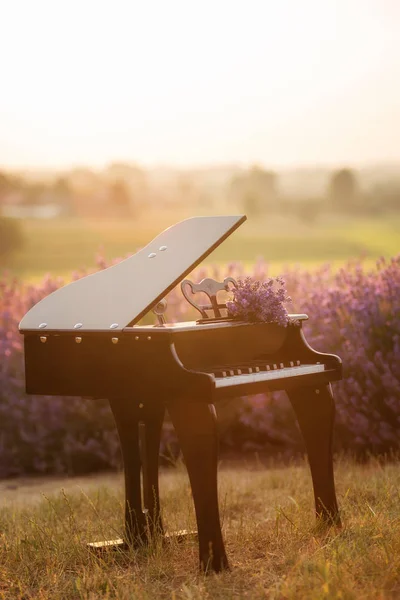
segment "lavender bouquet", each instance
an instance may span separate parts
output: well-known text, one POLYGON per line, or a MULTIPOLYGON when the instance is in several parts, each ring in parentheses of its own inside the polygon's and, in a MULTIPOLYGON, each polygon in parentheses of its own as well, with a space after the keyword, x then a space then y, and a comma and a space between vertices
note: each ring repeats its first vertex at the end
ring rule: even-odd
POLYGON ((250 322, 260 322, 276 323, 282 326, 286 326, 290 319, 284 304, 292 300, 287 294, 284 281, 281 277, 270 278, 262 282, 254 280, 250 277, 246 278, 238 281, 237 287, 232 289, 233 299, 226 303, 229 317, 250 322))

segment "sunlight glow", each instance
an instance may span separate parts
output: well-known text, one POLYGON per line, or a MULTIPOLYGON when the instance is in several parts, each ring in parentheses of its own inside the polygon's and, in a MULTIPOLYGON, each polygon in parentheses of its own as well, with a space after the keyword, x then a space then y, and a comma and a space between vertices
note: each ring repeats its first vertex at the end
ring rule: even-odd
POLYGON ((14 0, 2 6, 0 122, 0 165, 40 165, 101 164, 113 160, 189 165, 231 161, 275 165, 296 163, 389 160, 400 160, 400 10, 396 0, 279 0, 148 1, 110 0, 14 0))

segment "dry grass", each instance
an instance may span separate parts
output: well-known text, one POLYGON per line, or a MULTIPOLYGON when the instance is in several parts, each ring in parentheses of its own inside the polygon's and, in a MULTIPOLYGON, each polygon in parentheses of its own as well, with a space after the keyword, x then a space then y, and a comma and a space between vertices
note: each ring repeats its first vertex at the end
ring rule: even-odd
MULTIPOLYGON (((308 598, 379 599, 400 597, 400 467, 396 464, 382 465, 375 461, 363 466, 342 459, 336 467, 338 492, 344 526, 342 530, 319 531, 314 522, 310 476, 305 465, 269 468, 253 465, 220 469, 220 499, 224 534, 232 570, 221 575, 200 576, 197 567, 197 545, 193 542, 161 544, 160 540, 151 548, 96 556, 86 549, 86 541, 119 537, 122 530, 122 478, 115 476, 53 482, 26 483, 4 482, 0 512, 0 598, 77 599, 115 598, 128 599, 224 599, 236 598, 265 599, 308 598), (44 495, 38 496, 38 489, 45 489, 44 495)), ((184 468, 180 467, 161 474, 161 492, 164 520, 170 530, 194 527, 195 521, 188 480, 184 468)))

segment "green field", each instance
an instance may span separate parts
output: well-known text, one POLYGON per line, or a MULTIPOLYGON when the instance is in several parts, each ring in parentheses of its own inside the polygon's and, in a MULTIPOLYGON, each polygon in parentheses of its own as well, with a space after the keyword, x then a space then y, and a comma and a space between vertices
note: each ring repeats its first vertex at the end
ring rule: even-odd
MULTIPOLYGON (((360 466, 348 460, 340 460, 336 466, 336 481, 343 528, 320 529, 315 526, 311 480, 308 467, 302 464, 285 467, 277 465, 267 468, 256 462, 234 468, 220 467, 220 502, 224 536, 232 571, 205 576, 198 574, 198 552, 195 540, 163 545, 159 539, 152 547, 97 555, 87 551, 86 542, 102 539, 114 539, 121 536, 123 524, 123 477, 113 475, 65 480, 12 480, 0 482, 0 599, 49 600, 57 599, 184 600, 289 600, 339 599, 346 600, 393 600, 400 597, 400 470, 398 464, 383 464, 375 460, 360 466)), ((169 531, 195 528, 195 519, 188 478, 183 466, 162 472, 160 481, 163 518, 169 531)))
MULTIPOLYGON (((251 218, 225 242, 210 255, 206 262, 226 263, 232 261, 241 261, 250 266, 261 256, 271 264, 271 271, 275 274, 286 265, 299 265, 309 268, 328 262, 337 267, 349 259, 363 257, 369 264, 381 256, 390 257, 400 252, 400 214, 375 218, 322 217, 314 223, 308 224, 294 218, 266 217, 251 218)), ((46 274, 67 277, 75 270, 95 267, 95 255, 100 252, 109 260, 118 257, 124 257, 145 245, 162 230, 182 219, 191 216, 190 212, 164 211, 149 211, 139 218, 122 220, 97 219, 27 220, 22 223, 25 243, 22 249, 7 259, 1 266, 27 280, 38 280, 46 274)))

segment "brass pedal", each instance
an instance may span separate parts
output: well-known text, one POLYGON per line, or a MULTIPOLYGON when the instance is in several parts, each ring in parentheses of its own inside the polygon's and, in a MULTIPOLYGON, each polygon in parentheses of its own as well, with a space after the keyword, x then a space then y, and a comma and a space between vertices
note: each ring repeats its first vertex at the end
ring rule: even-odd
MULTIPOLYGON (((118 551, 128 551, 131 546, 128 542, 124 541, 121 537, 117 539, 87 543, 88 550, 101 554, 99 553, 118 551)), ((163 544, 164 543, 176 541, 177 543, 181 543, 187 540, 191 540, 196 541, 198 538, 198 532, 195 530, 179 530, 171 533, 165 533, 162 537, 163 544)))
POLYGON ((164 542, 170 542, 175 541, 181 543, 187 540, 192 541, 190 540, 196 541, 198 538, 198 532, 195 530, 190 531, 188 530, 180 530, 164 534, 164 542))
POLYGON ((125 551, 129 549, 129 544, 121 538, 116 539, 104 541, 94 542, 87 543, 88 549, 92 551, 97 553, 101 553, 111 551, 125 551))

